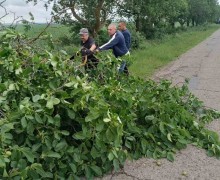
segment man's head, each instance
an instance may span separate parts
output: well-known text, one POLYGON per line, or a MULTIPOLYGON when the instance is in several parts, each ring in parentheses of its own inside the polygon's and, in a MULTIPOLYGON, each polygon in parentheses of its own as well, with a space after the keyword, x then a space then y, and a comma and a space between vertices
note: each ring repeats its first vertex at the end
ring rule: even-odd
POLYGON ((120 21, 118 25, 118 29, 121 31, 127 30, 126 29, 126 23, 124 21, 120 21))
POLYGON ((79 34, 82 41, 85 42, 87 41, 89 37, 89 33, 87 28, 84 28, 80 29, 80 30, 79 34))
POLYGON ((114 24, 110 24, 108 27, 108 33, 111 37, 114 33, 115 35, 115 33, 117 30, 116 25, 114 24))

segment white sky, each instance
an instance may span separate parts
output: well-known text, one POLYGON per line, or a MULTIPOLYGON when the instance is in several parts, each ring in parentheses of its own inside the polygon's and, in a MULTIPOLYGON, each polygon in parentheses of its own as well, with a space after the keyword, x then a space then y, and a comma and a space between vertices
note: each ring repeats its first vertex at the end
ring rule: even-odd
MULTIPOLYGON (((10 23, 13 21, 14 17, 14 13, 15 13, 15 15, 16 17, 21 16, 25 19, 28 20, 30 20, 29 12, 31 12, 33 14, 35 19, 34 22, 39 23, 45 23, 49 21, 51 16, 50 15, 50 10, 46 11, 45 7, 43 5, 42 1, 38 0, 39 1, 37 5, 33 6, 35 5, 32 3, 30 3, 26 4, 26 0, 7 0, 3 3, 3 7, 4 6, 10 14, 5 17, 1 19, 5 12, 3 8, 0 7, 0 22, 6 23, 10 23), (9 12, 13 12, 12 14, 9 12)), ((4 1, 2 0, 0 0, 0 3, 4 1)), ((220 3, 220 0, 218 0, 219 1, 220 3)), ((49 9, 51 9, 50 7, 49 9)))
MULTIPOLYGON (((37 5, 34 6, 34 3, 31 2, 31 3, 26 4, 26 0, 7 0, 1 5, 5 7, 8 13, 10 13, 10 14, 0 20, 1 22, 6 23, 12 23, 14 18, 14 12, 16 17, 21 16, 25 19, 29 21, 30 21, 30 17, 29 12, 30 12, 33 14, 34 18, 34 22, 39 23, 45 23, 49 21, 50 21, 50 9, 49 7, 47 12, 44 6, 44 3, 39 1, 37 5)), ((1 7, 0 8, 0 18, 5 14, 5 10, 1 7)), ((0 0, 0 3, 4 1, 2 0, 0 0)))

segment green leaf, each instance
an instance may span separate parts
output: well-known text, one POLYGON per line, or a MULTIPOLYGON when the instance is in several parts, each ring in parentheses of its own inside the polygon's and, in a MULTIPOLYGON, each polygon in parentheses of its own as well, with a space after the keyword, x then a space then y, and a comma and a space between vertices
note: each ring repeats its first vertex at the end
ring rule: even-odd
POLYGON ((29 135, 33 135, 34 130, 34 126, 32 122, 29 121, 27 125, 27 132, 29 135))
POLYGON ((49 87, 54 90, 56 90, 56 83, 54 82, 49 82, 49 87))
POLYGON ((43 145, 39 143, 38 144, 34 144, 32 147, 32 151, 35 152, 43 145))
POLYGON ((53 105, 53 101, 50 99, 49 101, 48 99, 46 106, 48 109, 52 109, 54 104, 53 105))
POLYGON ((119 163, 118 159, 114 159, 113 162, 114 170, 117 171, 120 169, 119 163))
POLYGON ((166 134, 164 126, 166 125, 162 122, 160 122, 159 128, 162 133, 165 134, 166 134))
POLYGON ((0 168, 2 168, 6 166, 4 159, 4 158, 1 154, 0 157, 0 168))
MULTIPOLYGON (((109 141, 113 141, 114 139, 114 134, 113 134, 111 129, 109 127, 106 132, 106 137, 108 140, 109 141)), ((116 134, 115 133, 115 135, 116 135, 116 134)))
POLYGON ((4 132, 8 132, 13 129, 14 129, 14 123, 6 123, 8 124, 4 124, 1 129, 2 134, 4 132))
POLYGON ((51 60, 51 65, 56 68, 57 66, 58 62, 54 60, 51 60))
POLYGON ((36 95, 32 97, 33 102, 36 102, 41 99, 41 96, 40 95, 36 95))
POLYGON ((75 173, 77 172, 77 168, 75 164, 71 163, 69 163, 69 165, 71 168, 74 174, 75 173))
POLYGON ((35 114, 35 119, 38 123, 43 124, 43 121, 41 117, 36 113, 35 114))
POLYGON ((58 98, 52 97, 47 101, 46 107, 49 109, 52 109, 54 105, 56 105, 60 103, 60 100, 58 98))
POLYGON ((60 103, 60 100, 57 98, 53 98, 52 100, 54 105, 56 105, 60 103))
POLYGON ((21 124, 23 128, 26 128, 27 126, 27 121, 25 117, 24 116, 21 120, 21 124))
POLYGON ((50 124, 54 124, 55 123, 54 119, 50 116, 47 116, 47 119, 50 124))
POLYGON ((67 145, 67 144, 63 139, 63 141, 59 143, 55 146, 55 150, 58 151, 63 150, 64 151, 67 145))
POLYGON ((67 109, 67 113, 68 115, 71 119, 75 119, 75 112, 73 110, 69 109, 67 109))
POLYGON ((64 136, 69 136, 70 135, 69 131, 64 130, 60 132, 62 133, 60 134, 66 135, 64 136))
POLYGON ((106 123, 111 121, 112 120, 108 118, 104 118, 103 121, 106 122, 106 123))
POLYGON ((91 168, 96 174, 96 175, 101 176, 102 175, 102 171, 101 168, 95 165, 92 165, 91 168))
POLYGON ((95 159, 100 156, 99 155, 100 153, 96 150, 97 149, 93 146, 91 150, 91 157, 92 155, 93 159, 95 159))
POLYGON ((152 152, 149 150, 147 150, 147 157, 149 158, 153 158, 153 152, 152 152))
POLYGON ((81 161, 80 157, 81 159, 80 154, 78 154, 74 153, 73 157, 75 162, 79 163, 81 161))
POLYGON ((80 132, 78 132, 73 135, 73 138, 78 140, 82 140, 86 138, 83 133, 82 131, 80 132))
POLYGON ((11 91, 15 90, 15 84, 10 84, 9 87, 9 91, 11 91))
POLYGON ((64 85, 64 86, 69 87, 73 86, 75 83, 76 82, 70 82, 65 84, 64 85))
POLYGON ((184 139, 178 139, 178 141, 182 144, 188 144, 188 141, 184 139))
POLYGON ((9 176, 7 172, 6 168, 4 168, 3 175, 4 178, 8 178, 9 176))
POLYGON ((92 169, 88 167, 90 166, 85 166, 85 173, 86 177, 88 180, 93 179, 93 175, 91 170, 92 169))
POLYGON ((114 158, 114 155, 111 151, 108 155, 108 158, 111 162, 114 158))
POLYGON ((41 164, 35 163, 31 165, 31 168, 36 170, 36 172, 40 175, 42 176, 40 177, 47 178, 53 178, 53 174, 49 172, 45 172, 43 169, 41 164))
POLYGON ((104 128, 104 123, 102 122, 98 122, 96 125, 96 131, 102 131, 104 128))
POLYGON ((167 159, 172 162, 174 161, 174 156, 172 152, 168 152, 167 155, 167 159))
POLYGON ((149 119, 150 121, 154 120, 154 116, 152 115, 148 115, 150 116, 146 116, 145 119, 146 120, 148 121, 149 119))
POLYGON ((172 142, 171 135, 171 133, 168 133, 167 135, 167 139, 171 142, 172 142))
POLYGON ((145 139, 141 139, 141 143, 142 151, 145 152, 146 152, 147 147, 148 143, 145 139))
POLYGON ((13 140, 11 139, 13 139, 13 135, 10 133, 5 133, 4 135, 5 139, 13 140))
POLYGON ((48 152, 43 155, 45 156, 55 158, 59 158, 57 159, 61 158, 61 155, 59 153, 51 151, 48 152))
POLYGON ((21 148, 20 151, 22 152, 29 162, 33 163, 34 161, 34 156, 31 150, 32 149, 26 148, 21 148))
POLYGON ((85 122, 89 122, 96 119, 100 116, 99 112, 94 109, 93 110, 92 109, 88 115, 87 117, 86 115, 85 122))
POLYGON ((15 70, 15 74, 18 75, 21 73, 22 73, 22 68, 20 66, 19 68, 15 70))

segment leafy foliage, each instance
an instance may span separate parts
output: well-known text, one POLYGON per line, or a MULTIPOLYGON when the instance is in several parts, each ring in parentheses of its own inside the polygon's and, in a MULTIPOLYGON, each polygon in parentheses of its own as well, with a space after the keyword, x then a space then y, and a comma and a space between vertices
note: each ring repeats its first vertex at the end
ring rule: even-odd
MULTIPOLYGON (((78 0, 60 0, 56 1, 52 0, 47 0, 43 2, 47 8, 49 4, 53 4, 53 11, 52 13, 55 21, 62 24, 69 25, 76 31, 78 31, 82 26, 88 28, 93 37, 95 37, 105 24, 107 22, 112 19, 115 15, 114 10, 116 1, 100 0, 82 0, 84 1, 78 0)), ((27 0, 27 2, 34 2, 38 4, 39 0, 27 0)))
POLYGON ((208 22, 214 22, 219 19, 219 11, 220 7, 217 0, 174 0, 176 1, 168 0, 164 1, 158 0, 150 1, 152 0, 138 0, 134 1, 120 1, 118 4, 119 8, 118 9, 118 13, 124 17, 126 17, 135 23, 137 31, 144 33, 147 38, 155 38, 166 35, 166 34, 175 33, 177 26, 176 24, 180 25, 182 29, 183 28, 190 25, 195 26, 207 23, 208 22))
POLYGON ((176 150, 184 148, 189 142, 207 149, 209 155, 220 157, 220 143, 217 134, 204 128, 205 123, 220 116, 216 111, 204 109, 202 102, 190 93, 185 85, 181 88, 171 86, 170 82, 165 80, 159 83, 150 80, 146 81, 130 76, 117 73, 118 61, 109 55, 99 55, 100 62, 96 70, 90 71, 86 75, 74 61, 70 61, 65 52, 61 51, 56 54, 52 54, 46 50, 39 51, 26 44, 28 38, 23 35, 9 30, 1 32, 0 60, 0 88, 1 92, 0 99, 1 110, 0 129, 0 174, 0 178, 25 179, 78 179, 82 176, 89 178, 96 176, 101 176, 112 169, 118 170, 124 163, 127 158, 137 159, 143 156, 155 158, 165 157, 173 162, 176 150))

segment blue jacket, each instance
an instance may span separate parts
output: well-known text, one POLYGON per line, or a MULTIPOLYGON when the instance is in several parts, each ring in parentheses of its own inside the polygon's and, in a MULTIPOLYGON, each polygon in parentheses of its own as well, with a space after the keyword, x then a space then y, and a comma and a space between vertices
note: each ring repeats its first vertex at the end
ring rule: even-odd
POLYGON ((126 45, 126 46, 129 50, 131 46, 131 36, 130 32, 126 29, 127 30, 121 31, 124 36, 126 45))
POLYGON ((113 54, 114 54, 116 58, 124 55, 128 52, 128 50, 126 46, 125 40, 123 35, 120 31, 116 31, 116 32, 107 43, 99 47, 100 52, 101 51, 104 50, 113 49, 113 54))

